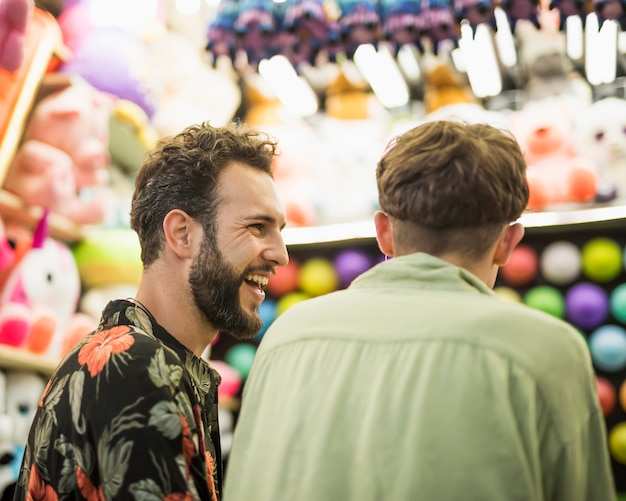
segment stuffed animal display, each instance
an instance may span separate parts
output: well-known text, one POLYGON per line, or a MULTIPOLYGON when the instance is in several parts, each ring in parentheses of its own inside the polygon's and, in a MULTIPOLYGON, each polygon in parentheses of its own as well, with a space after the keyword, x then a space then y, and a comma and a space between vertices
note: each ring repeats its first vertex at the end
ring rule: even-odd
POLYGON ((38 206, 46 208, 78 224, 96 224, 104 222, 110 205, 105 187, 109 178, 107 169, 111 158, 108 151, 109 129, 109 119, 113 102, 105 95, 83 81, 78 80, 64 88, 44 97, 34 108, 26 126, 21 143, 8 170, 4 186, 6 190, 19 196, 27 206, 38 206))
POLYGON ((577 116, 575 127, 575 140, 580 151, 594 161, 597 169, 599 186, 598 191, 601 196, 598 201, 608 201, 617 198, 626 199, 626 100, 618 97, 606 97, 592 103, 577 116))
POLYGON ((18 370, 0 370, 0 454, 2 454, 2 461, 0 465, 0 495, 4 500, 18 478, 30 426, 35 414, 40 399, 46 384, 46 379, 38 373, 18 370))
POLYGON ((578 151, 574 141, 574 120, 564 103, 553 99, 545 99, 540 101, 529 102, 525 107, 511 115, 510 130, 516 137, 526 157, 528 165, 527 174, 530 197, 528 208, 535 211, 569 203, 588 204, 594 201, 597 194, 598 178, 594 163, 578 151))
POLYGON ((18 242, 12 256, 6 252, 0 291, 0 343, 29 351, 36 354, 56 357, 61 355, 61 346, 74 317, 80 296, 80 279, 76 263, 68 246, 47 236, 47 212, 33 234, 32 240, 25 242, 18 242))
POLYGON ((25 41, 28 24, 34 8, 34 0, 0 0, 0 67, 12 72, 17 70, 23 64, 25 56, 25 41))

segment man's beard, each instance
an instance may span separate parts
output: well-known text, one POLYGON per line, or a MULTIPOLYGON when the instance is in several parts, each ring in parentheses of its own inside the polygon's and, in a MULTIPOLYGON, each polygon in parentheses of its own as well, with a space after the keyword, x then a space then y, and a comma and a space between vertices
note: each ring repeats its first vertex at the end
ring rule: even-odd
POLYGON ((208 238, 205 238, 196 261, 190 271, 189 282, 193 298, 199 310, 204 314, 208 321, 222 333, 227 333, 241 339, 249 339, 258 334, 263 324, 258 313, 248 313, 241 307, 240 288, 248 271, 243 276, 237 274, 225 260, 220 250, 211 244, 208 238))

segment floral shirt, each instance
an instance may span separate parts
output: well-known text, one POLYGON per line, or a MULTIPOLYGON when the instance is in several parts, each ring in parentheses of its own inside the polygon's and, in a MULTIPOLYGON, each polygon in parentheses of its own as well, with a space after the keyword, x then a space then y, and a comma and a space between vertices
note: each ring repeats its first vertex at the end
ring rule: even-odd
POLYGON ((217 389, 220 379, 216 371, 173 338, 144 308, 130 300, 118 300, 107 304, 98 329, 84 339, 67 355, 51 378, 40 400, 28 440, 14 499, 45 500, 218 500, 222 484, 222 473, 217 412, 217 389))

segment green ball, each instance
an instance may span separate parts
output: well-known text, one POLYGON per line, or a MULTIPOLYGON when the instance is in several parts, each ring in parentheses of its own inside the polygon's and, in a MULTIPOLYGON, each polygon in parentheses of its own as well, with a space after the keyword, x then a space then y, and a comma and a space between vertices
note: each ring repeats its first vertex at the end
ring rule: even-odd
POLYGON ((87 236, 73 247, 73 253, 84 288, 89 288, 122 283, 138 285, 140 281, 143 269, 141 258, 141 250, 137 235, 133 230, 124 228, 114 228, 110 229, 103 229, 87 236))
POLYGON ((247 378, 251 368, 256 352, 256 346, 248 343, 239 343, 228 349, 225 355, 225 360, 230 366, 236 370, 243 379, 247 378))
POLYGON ((621 247, 617 242, 612 239, 604 237, 598 237, 592 239, 585 244, 582 250, 582 265, 583 273, 590 279, 596 282, 605 283, 614 279, 621 273, 623 256, 621 247))
POLYGON ((551 286, 543 285, 531 288, 524 296, 523 302, 528 306, 542 311, 559 318, 563 318, 565 314, 565 302, 563 296, 559 290, 551 286))

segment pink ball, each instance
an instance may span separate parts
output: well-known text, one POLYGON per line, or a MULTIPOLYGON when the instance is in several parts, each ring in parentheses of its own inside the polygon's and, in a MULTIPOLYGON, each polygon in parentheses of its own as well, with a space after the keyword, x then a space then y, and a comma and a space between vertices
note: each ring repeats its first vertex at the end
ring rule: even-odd
POLYGON ((531 246, 524 244, 520 244, 514 250, 508 263, 500 269, 500 275, 509 285, 516 286, 522 286, 527 285, 533 281, 537 274, 539 261, 537 253, 531 246))
POLYGON ((605 416, 609 414, 612 410, 616 402, 616 393, 614 388, 611 382, 604 378, 596 375, 596 384, 598 395, 599 400, 602 411, 605 416))
POLYGON ((218 399, 223 400, 231 398, 237 394, 241 386, 242 382, 239 372, 225 362, 218 360, 210 360, 209 364, 221 375, 221 382, 218 388, 218 399))

